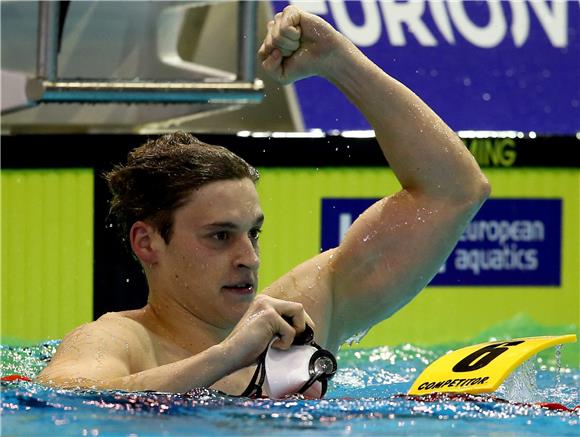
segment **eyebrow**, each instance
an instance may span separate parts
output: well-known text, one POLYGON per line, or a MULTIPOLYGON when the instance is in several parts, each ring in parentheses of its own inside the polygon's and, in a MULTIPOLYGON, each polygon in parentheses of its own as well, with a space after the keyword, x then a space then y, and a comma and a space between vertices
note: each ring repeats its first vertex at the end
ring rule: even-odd
MULTIPOLYGON (((231 222, 215 222, 204 226, 204 228, 211 229, 215 229, 215 228, 231 230, 236 230, 240 227, 235 223, 231 222)), ((263 214, 259 216, 254 220, 254 222, 253 227, 257 226, 261 226, 263 223, 265 218, 263 214)))

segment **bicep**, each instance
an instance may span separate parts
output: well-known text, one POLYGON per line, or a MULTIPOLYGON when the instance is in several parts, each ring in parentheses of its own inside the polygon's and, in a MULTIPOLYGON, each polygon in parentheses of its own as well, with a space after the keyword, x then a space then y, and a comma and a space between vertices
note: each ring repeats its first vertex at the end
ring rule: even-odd
POLYGON ((333 326, 339 327, 343 336, 349 336, 358 331, 363 330, 388 317, 403 306, 430 282, 453 248, 463 229, 477 209, 474 205, 454 204, 437 199, 415 195, 404 190, 392 196, 379 201, 361 215, 353 224, 338 248, 333 267, 333 292, 335 303, 335 312, 333 316, 333 326))

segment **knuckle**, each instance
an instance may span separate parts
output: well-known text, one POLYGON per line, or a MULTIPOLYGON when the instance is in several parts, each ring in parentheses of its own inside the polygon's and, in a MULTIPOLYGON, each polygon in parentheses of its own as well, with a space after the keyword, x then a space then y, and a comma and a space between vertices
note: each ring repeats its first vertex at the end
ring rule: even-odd
POLYGON ((267 301, 263 298, 258 298, 258 297, 254 300, 253 305, 256 310, 262 310, 268 307, 267 301))
POLYGON ((304 311, 304 307, 302 303, 298 302, 294 302, 295 308, 299 311, 304 311))
POLYGON ((287 48, 291 47, 294 43, 294 42, 290 40, 290 39, 283 35, 279 35, 278 39, 281 44, 286 48, 287 48))
POLYGON ((265 305, 268 301, 268 296, 264 295, 259 295, 255 297, 254 302, 257 306, 261 306, 265 305))
POLYGON ((290 38, 292 36, 292 32, 290 28, 284 28, 280 29, 280 34, 288 38, 290 38))
POLYGON ((267 308, 266 308, 263 313, 266 318, 271 321, 272 321, 278 317, 279 315, 276 310, 272 307, 271 306, 267 308))

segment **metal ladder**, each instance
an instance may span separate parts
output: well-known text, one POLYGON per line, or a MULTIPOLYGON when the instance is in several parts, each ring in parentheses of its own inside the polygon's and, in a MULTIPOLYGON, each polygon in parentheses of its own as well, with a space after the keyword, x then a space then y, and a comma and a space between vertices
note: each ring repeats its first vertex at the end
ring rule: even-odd
POLYGON ((123 103, 127 104, 146 103, 182 104, 187 103, 222 103, 227 104, 258 103, 262 100, 264 85, 262 81, 256 78, 256 31, 257 1, 239 1, 238 12, 238 48, 237 71, 235 79, 208 77, 193 81, 120 80, 92 80, 59 78, 57 65, 60 40, 59 29, 59 21, 61 17, 61 1, 39 1, 39 9, 37 43, 37 76, 26 81, 26 95, 31 105, 42 103, 123 103))

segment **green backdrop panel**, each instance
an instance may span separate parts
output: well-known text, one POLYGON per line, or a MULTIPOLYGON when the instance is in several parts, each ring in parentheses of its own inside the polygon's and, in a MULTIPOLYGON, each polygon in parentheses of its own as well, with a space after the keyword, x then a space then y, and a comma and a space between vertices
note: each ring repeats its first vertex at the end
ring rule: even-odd
MULTIPOLYGON (((431 287, 422 292, 408 305, 389 319, 374 327, 359 345, 365 347, 406 343, 421 344, 437 344, 469 341, 484 332, 494 335, 516 336, 521 335, 545 335, 553 330, 555 334, 577 330, 579 315, 580 273, 580 171, 573 169, 485 169, 493 188, 493 197, 563 198, 562 282, 560 287, 431 287)), ((319 250, 321 214, 321 197, 380 197, 396 191, 401 188, 389 169, 362 168, 354 169, 279 169, 261 169, 261 180, 258 186, 266 219, 261 245, 262 251, 261 286, 265 286, 300 262, 317 254, 319 250)))
POLYGON ((92 320, 93 264, 93 171, 84 169, 69 169, 65 170, 5 170, 1 172, 2 212, 2 261, 1 324, 2 344, 60 338, 74 327, 92 320))

